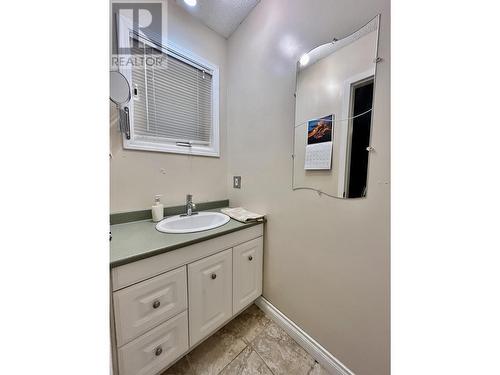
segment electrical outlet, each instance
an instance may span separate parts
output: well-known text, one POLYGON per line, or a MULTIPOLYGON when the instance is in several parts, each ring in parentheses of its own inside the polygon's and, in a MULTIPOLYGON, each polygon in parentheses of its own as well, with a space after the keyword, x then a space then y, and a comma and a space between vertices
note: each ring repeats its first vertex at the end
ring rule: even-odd
POLYGON ((241 176, 233 176, 233 188, 240 189, 241 187, 241 176))

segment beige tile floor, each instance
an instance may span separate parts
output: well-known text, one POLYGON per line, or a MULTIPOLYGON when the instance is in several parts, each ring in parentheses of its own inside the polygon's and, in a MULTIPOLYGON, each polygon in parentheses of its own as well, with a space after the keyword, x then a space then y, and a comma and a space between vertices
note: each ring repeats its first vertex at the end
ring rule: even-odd
POLYGON ((259 374, 268 375, 329 375, 326 371, 301 347, 284 331, 268 318, 264 314, 256 305, 251 305, 249 308, 181 359, 161 375, 255 375, 259 374))

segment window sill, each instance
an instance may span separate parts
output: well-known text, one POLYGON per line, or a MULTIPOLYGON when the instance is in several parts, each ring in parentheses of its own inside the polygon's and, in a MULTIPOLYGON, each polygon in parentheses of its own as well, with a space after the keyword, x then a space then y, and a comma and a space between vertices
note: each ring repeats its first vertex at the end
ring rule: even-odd
POLYGON ((216 157, 220 157, 220 154, 218 146, 207 147, 203 146, 192 145, 191 147, 179 146, 172 144, 161 144, 149 142, 140 141, 136 140, 127 140, 125 137, 123 140, 123 148, 125 149, 146 151, 181 154, 200 156, 216 157))

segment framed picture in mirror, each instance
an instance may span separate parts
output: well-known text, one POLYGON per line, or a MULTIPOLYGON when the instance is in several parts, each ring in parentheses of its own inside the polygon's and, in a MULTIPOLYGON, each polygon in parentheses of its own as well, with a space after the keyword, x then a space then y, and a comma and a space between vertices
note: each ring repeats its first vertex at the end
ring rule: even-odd
POLYGON ((334 115, 332 114, 318 119, 315 119, 308 121, 307 130, 307 139, 304 170, 330 170, 332 161, 333 133, 333 127, 334 115))

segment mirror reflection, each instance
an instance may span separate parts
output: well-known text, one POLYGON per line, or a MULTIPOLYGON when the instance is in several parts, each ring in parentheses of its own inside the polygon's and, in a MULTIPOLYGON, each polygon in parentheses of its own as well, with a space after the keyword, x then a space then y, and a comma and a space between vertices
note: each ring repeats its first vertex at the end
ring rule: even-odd
POLYGON ((379 17, 377 16, 365 26, 343 39, 322 45, 303 55, 297 63, 297 70, 293 165, 293 189, 312 189, 333 197, 342 198, 357 198, 366 196, 370 146, 370 139, 376 66, 379 17))

